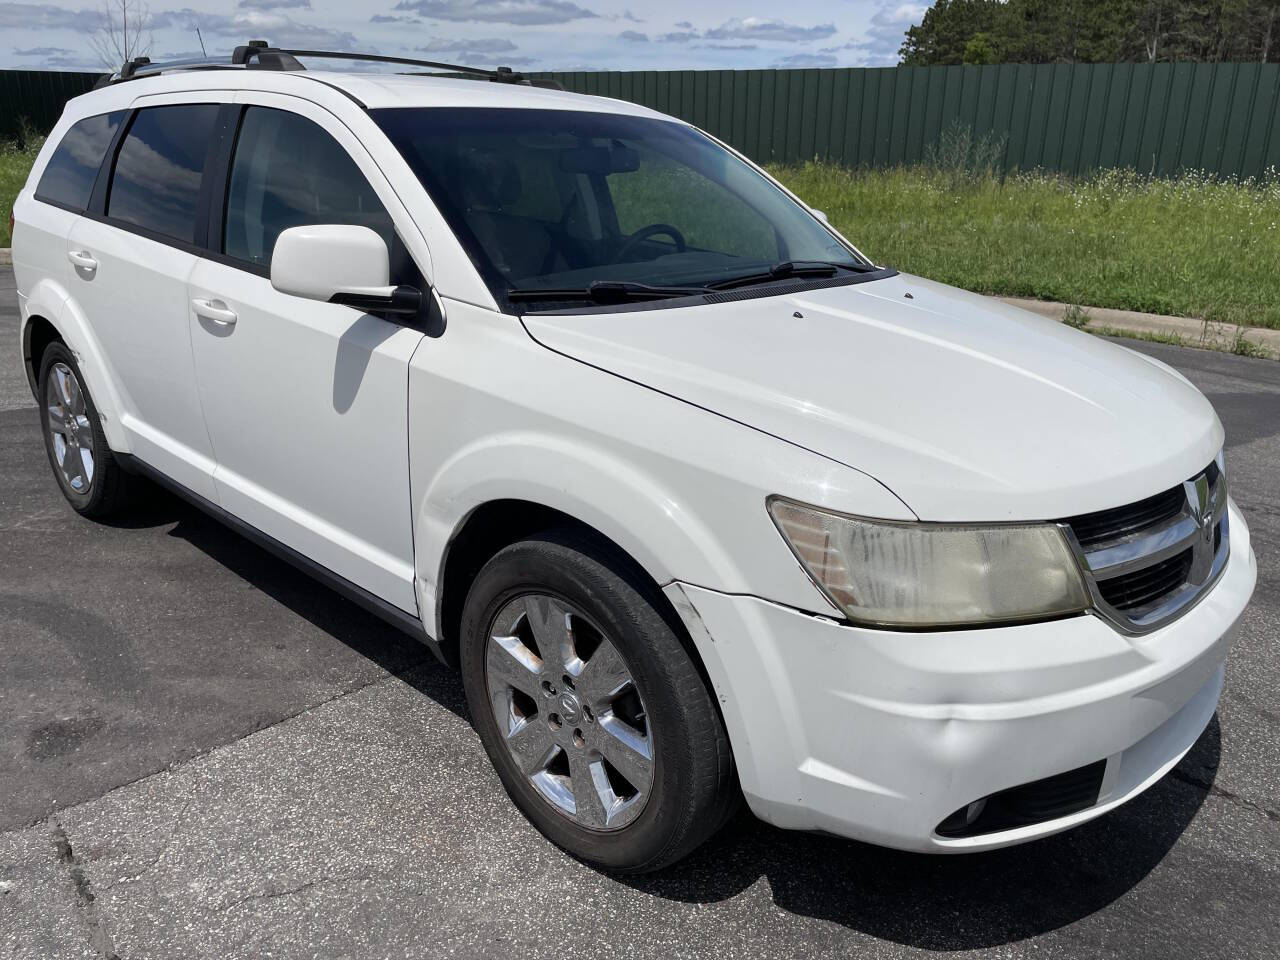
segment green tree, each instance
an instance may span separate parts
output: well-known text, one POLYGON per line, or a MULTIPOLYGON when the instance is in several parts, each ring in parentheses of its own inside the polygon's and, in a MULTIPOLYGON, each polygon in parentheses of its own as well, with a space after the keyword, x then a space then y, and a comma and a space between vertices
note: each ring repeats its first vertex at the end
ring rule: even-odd
POLYGON ((998 50, 989 34, 980 32, 973 35, 966 44, 963 56, 963 63, 969 65, 984 65, 1000 63, 1001 59, 998 50))
POLYGON ((991 62, 993 53, 1000 62, 1025 63, 1151 62, 1162 61, 1275 61, 1280 47, 1280 0, 938 0, 907 33, 900 53, 905 64, 920 65, 991 62))
POLYGON ((920 24, 910 27, 899 53, 903 63, 911 65, 963 64, 967 46, 971 38, 980 33, 994 38, 1004 33, 999 22, 1008 16, 1007 4, 999 0, 938 0, 926 12, 920 24))

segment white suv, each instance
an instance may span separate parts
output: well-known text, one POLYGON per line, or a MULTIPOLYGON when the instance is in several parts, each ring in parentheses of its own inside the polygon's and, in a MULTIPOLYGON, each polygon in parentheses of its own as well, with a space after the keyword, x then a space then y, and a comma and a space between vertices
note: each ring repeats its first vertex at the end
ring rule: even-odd
POLYGON ((588 862, 616 870, 656 870, 689 852, 745 801, 765 821, 924 852, 974 851, 1045 836, 1098 816, 1149 787, 1189 749, 1216 710, 1228 645, 1257 578, 1247 527, 1227 493, 1222 426, 1207 400, 1177 372, 1138 353, 986 299, 874 265, 812 210, 745 158, 692 126, 632 104, 536 87, 506 72, 493 80, 302 71, 288 53, 249 46, 222 69, 136 69, 69 103, 16 202, 13 246, 25 358, 56 480, 77 511, 98 518, 120 508, 137 474, 158 481, 403 628, 460 671, 476 728, 512 800, 547 837, 588 862))

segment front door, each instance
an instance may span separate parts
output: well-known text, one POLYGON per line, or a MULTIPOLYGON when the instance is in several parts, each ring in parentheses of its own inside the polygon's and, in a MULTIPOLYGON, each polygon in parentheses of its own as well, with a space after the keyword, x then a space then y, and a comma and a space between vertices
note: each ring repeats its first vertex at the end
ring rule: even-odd
POLYGON ((245 107, 232 158, 216 256, 200 259, 189 277, 190 333, 202 406, 217 463, 214 477, 220 503, 227 511, 362 588, 407 611, 415 611, 408 461, 408 362, 422 338, 421 331, 348 307, 303 299, 275 291, 267 277, 275 238, 286 228, 308 224, 335 223, 368 225, 395 246, 395 227, 383 203, 350 152, 322 127, 323 118, 260 105, 245 107))

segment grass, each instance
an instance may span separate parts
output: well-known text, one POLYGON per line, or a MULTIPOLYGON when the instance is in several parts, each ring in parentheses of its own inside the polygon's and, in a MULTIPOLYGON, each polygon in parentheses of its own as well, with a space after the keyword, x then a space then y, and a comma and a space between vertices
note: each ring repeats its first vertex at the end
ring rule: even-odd
POLYGON ((18 192, 25 183, 29 171, 43 142, 43 137, 28 135, 19 142, 8 142, 0 141, 0 248, 10 247, 9 214, 18 192))
POLYGON ((1089 307, 1107 307, 1198 318, 1247 326, 1280 328, 1280 176, 1273 174, 1264 182, 1220 181, 1194 173, 1170 180, 1148 179, 1129 171, 1107 171, 1076 182, 1047 174, 1017 174, 1004 180, 985 174, 957 177, 953 171, 918 167, 858 172, 819 163, 770 170, 809 204, 826 212, 834 225, 877 262, 981 293, 1038 298, 1089 307))

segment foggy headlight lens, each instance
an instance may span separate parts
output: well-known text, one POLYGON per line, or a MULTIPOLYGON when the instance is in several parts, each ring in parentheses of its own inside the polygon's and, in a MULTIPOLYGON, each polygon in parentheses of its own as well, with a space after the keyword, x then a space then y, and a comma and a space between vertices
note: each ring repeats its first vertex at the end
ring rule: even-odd
POLYGON ((769 512, 792 550, 830 600, 852 621, 880 626, 912 628, 975 625, 1067 615, 1087 609, 1090 600, 1074 558, 1060 531, 1050 524, 1012 524, 990 525, 882 522, 838 515, 776 497, 769 501, 769 512))

